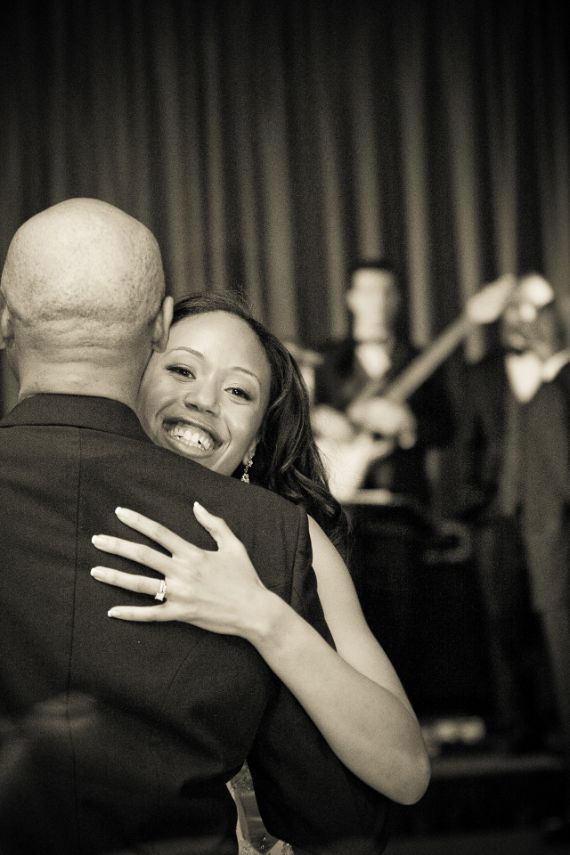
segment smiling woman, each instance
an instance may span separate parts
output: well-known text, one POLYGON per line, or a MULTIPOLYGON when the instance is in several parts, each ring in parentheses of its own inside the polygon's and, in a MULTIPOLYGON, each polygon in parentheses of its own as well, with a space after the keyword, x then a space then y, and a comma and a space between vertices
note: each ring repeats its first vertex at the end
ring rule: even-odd
MULTIPOLYGON (((113 606, 108 615, 125 621, 183 621, 211 632, 236 635, 251 643, 273 672, 295 696, 345 765, 365 782, 393 800, 409 804, 421 798, 429 779, 429 763, 418 722, 397 674, 365 622, 348 568, 334 544, 344 545, 344 513, 330 492, 311 429, 308 397, 298 367, 282 343, 247 313, 246 307, 226 294, 188 296, 177 304, 166 350, 152 355, 141 386, 137 410, 146 431, 154 442, 225 476, 240 477, 255 455, 250 480, 306 508, 319 596, 336 648, 331 647, 291 606, 264 586, 244 547, 224 522, 196 503, 192 511, 217 544, 217 550, 202 550, 154 522, 129 509, 116 509, 121 522, 160 545, 167 553, 114 537, 96 536, 93 542, 103 552, 123 556, 151 567, 165 578, 166 597, 159 605, 113 606)), ((157 598, 157 580, 100 566, 91 570, 95 580, 157 598)))
POLYGON ((346 518, 339 504, 329 491, 325 472, 312 435, 308 395, 300 371, 283 343, 255 319, 239 297, 226 293, 200 293, 185 296, 176 302, 166 352, 152 354, 141 384, 137 412, 146 432, 154 442, 222 474, 238 477, 267 488, 304 507, 338 548, 344 549, 347 532, 346 518))
POLYGON ((166 352, 153 354, 141 385, 139 401, 139 414, 144 428, 153 441, 187 457, 198 460, 212 470, 229 475, 254 455, 259 432, 269 400, 271 369, 263 348, 254 332, 243 319, 224 311, 216 311, 205 314, 188 315, 173 325, 166 352))

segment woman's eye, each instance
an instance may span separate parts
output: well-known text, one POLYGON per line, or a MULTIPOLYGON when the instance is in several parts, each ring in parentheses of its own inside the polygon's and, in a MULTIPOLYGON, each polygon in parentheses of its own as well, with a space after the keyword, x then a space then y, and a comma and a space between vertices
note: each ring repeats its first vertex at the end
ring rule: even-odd
POLYGON ((228 387, 227 391, 233 396, 241 398, 248 401, 252 399, 252 397, 250 393, 240 387, 228 387))
POLYGON ((171 365, 167 367, 167 371, 172 374, 182 377, 186 379, 194 378, 194 374, 192 370, 186 366, 180 365, 171 365))

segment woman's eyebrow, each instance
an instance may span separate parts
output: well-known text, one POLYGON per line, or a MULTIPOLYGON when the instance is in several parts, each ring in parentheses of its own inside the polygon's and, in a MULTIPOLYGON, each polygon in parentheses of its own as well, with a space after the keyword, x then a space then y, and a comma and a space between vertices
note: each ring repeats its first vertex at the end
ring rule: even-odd
POLYGON ((197 357, 204 359, 204 354, 191 348, 186 346, 177 346, 166 351, 166 354, 170 354, 179 351, 183 351, 188 352, 197 357))
POLYGON ((230 370, 237 370, 246 374, 254 378, 258 382, 260 382, 259 378, 257 374, 251 370, 244 367, 238 365, 230 366, 230 370))
MULTIPOLYGON (((187 346, 178 346, 166 351, 166 355, 169 355, 177 351, 185 351, 201 359, 205 358, 203 353, 187 346)), ((255 379, 261 387, 261 381, 257 374, 251 370, 239 365, 233 365, 235 366, 230 366, 228 370, 237 370, 246 374, 255 379)))

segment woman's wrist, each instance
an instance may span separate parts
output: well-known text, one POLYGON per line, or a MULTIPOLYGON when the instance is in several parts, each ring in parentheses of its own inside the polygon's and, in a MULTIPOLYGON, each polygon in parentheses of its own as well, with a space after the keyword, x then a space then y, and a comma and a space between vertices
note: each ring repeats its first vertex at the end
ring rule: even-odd
POLYGON ((282 598, 267 589, 263 589, 252 601, 252 614, 249 624, 244 633, 244 637, 262 654, 277 645, 284 630, 291 608, 282 598))

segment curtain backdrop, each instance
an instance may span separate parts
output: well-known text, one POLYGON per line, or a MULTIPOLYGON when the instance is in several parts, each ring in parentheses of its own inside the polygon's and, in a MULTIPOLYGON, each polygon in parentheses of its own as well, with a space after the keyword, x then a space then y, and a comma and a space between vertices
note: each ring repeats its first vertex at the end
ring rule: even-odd
MULTIPOLYGON (((191 290, 239 288, 248 295, 259 317, 279 336, 310 345, 345 331, 347 322, 343 296, 346 266, 354 256, 390 256, 400 269, 406 290, 409 328, 417 344, 426 344, 456 315, 480 284, 510 270, 541 269, 560 291, 570 283, 569 81, 567 4, 545 0, 343 0, 323 2, 312 0, 90 0, 17 0, 2 12, 0 96, 0 254, 3 259, 11 236, 23 219, 69 196, 95 196, 117 204, 153 229, 162 247, 170 292, 176 297, 191 290)), ((4 369, 4 409, 13 403, 13 388, 4 369)), ((482 343, 473 338, 465 353, 476 358, 482 343)))

